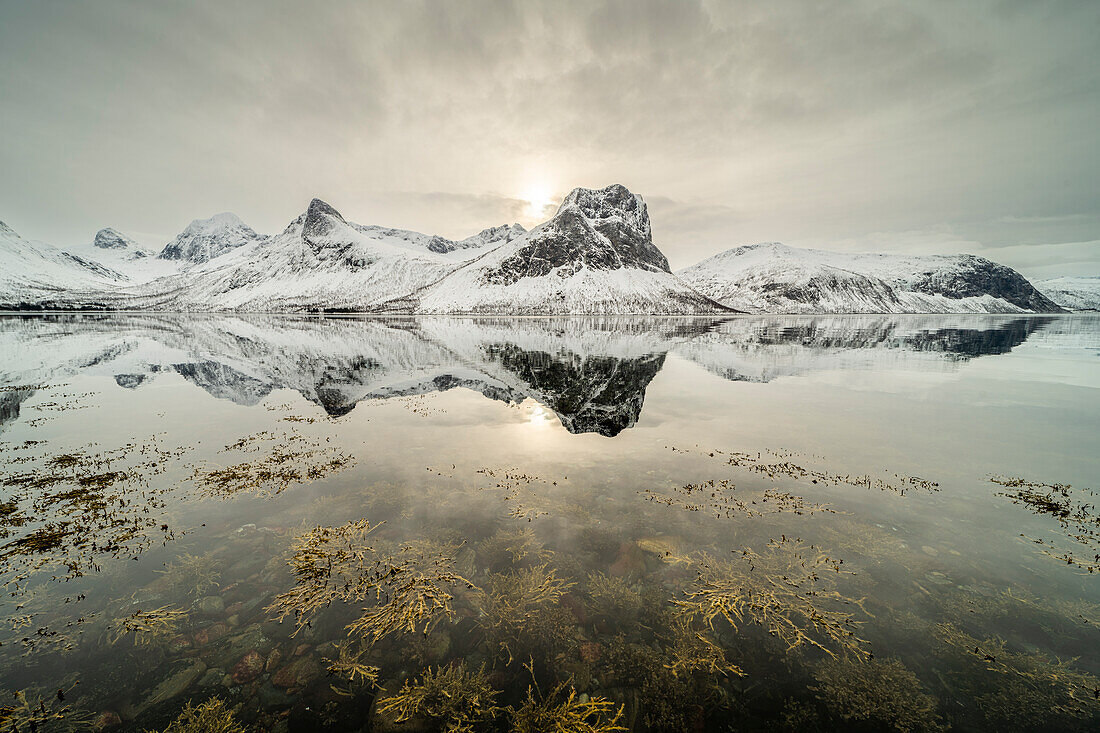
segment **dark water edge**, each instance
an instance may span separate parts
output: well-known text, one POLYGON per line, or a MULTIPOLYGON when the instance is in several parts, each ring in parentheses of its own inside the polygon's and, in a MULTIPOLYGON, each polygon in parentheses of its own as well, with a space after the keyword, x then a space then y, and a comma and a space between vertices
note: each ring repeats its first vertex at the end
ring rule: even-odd
POLYGON ((1100 316, 929 316, 503 319, 53 314, 0 318, 1 555, 6 585, 0 673, 18 729, 162 730, 188 705, 221 700, 206 712, 261 730, 538 730, 571 717, 608 730, 1092 730, 1100 723, 1096 479, 1100 472, 1100 316))

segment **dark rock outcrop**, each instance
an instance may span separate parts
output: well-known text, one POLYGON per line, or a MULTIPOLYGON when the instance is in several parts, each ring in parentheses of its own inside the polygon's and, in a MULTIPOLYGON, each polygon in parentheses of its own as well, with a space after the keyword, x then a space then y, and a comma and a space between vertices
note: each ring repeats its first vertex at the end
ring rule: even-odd
POLYGON ((936 294, 955 299, 988 295, 1001 298, 1019 307, 1036 312, 1063 312, 1062 308, 1041 293, 1023 276, 1011 268, 977 256, 967 255, 958 258, 956 268, 923 273, 912 284, 913 290, 930 294, 936 294))
POLYGON ((614 184, 600 190, 576 189, 566 197, 553 219, 532 232, 527 238, 526 244, 484 276, 485 283, 512 284, 525 277, 540 277, 555 271, 565 278, 584 268, 595 270, 611 270, 626 267, 639 269, 670 272, 667 259, 653 243, 649 218, 645 202, 621 185, 614 184))

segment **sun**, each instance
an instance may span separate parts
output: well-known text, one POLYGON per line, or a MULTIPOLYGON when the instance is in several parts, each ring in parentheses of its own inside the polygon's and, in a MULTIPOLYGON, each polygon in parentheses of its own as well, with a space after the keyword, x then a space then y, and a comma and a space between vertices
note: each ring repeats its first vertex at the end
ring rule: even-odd
POLYGON ((553 203, 552 194, 550 187, 542 184, 534 184, 527 187, 520 198, 527 203, 524 210, 524 215, 528 220, 542 221, 546 216, 546 209, 553 203))

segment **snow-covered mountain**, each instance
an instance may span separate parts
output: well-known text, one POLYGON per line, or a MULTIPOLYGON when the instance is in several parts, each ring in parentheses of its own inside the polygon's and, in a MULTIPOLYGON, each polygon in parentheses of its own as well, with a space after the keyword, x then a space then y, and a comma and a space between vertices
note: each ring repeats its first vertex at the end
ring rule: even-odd
POLYGON ((1007 267, 973 255, 910 255, 833 252, 795 248, 772 242, 739 247, 721 253, 676 273, 703 294, 735 309, 756 313, 964 313, 1061 312, 1061 308, 1032 286, 1022 275, 1007 267))
POLYGON ((1036 281, 1035 285, 1044 295, 1057 304, 1070 310, 1100 310, 1100 276, 1067 276, 1036 281))
POLYGON ((167 244, 157 256, 159 259, 181 261, 189 263, 202 263, 207 262, 227 252, 254 242, 262 241, 264 237, 258 234, 244 223, 235 214, 224 212, 205 219, 194 219, 173 241, 167 244))
POLYGON ((552 219, 465 264, 436 282, 384 306, 387 311, 446 314, 477 313, 522 315, 533 314, 670 314, 729 312, 686 285, 669 271, 667 260, 653 242, 645 201, 619 184, 599 190, 575 189, 567 196, 552 219))
POLYGON ((11 309, 38 307, 44 302, 65 294, 72 287, 100 290, 114 288, 126 280, 122 274, 93 260, 62 251, 50 245, 25 239, 4 223, 0 221, 0 308, 11 309))
POLYGON ((328 311, 364 310, 410 292, 442 277, 477 251, 473 241, 463 245, 415 232, 349 223, 332 206, 315 198, 306 210, 279 235, 255 240, 169 278, 164 278, 124 293, 118 300, 120 307, 157 310, 328 311), (438 240, 451 246, 431 247, 438 240))
POLYGON ((569 194, 551 219, 529 231, 517 224, 489 228, 461 240, 347 221, 330 205, 317 199, 278 236, 261 236, 229 212, 194 221, 156 256, 116 230, 101 229, 93 242, 66 252, 21 238, 5 226, 0 233, 0 307, 121 310, 287 312, 313 311, 436 314, 527 315, 688 315, 732 313, 983 313, 1059 312, 1058 298, 1073 308, 1097 308, 1096 295, 1070 296, 1070 283, 1051 283, 1062 294, 1052 301, 1013 269, 972 255, 922 256, 841 253, 799 249, 771 243, 735 248, 673 274, 653 240, 646 202, 619 184, 596 190, 577 188, 569 194))

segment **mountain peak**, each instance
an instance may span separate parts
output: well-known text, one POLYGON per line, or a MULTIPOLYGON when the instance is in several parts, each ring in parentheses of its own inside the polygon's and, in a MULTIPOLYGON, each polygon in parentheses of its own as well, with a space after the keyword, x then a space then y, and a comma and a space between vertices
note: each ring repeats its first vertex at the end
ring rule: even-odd
POLYGON ((244 223, 237 215, 227 212, 223 212, 204 219, 195 219, 170 243, 158 255, 159 259, 184 260, 194 263, 203 263, 230 250, 263 238, 244 223))
POLYGON ((617 259, 622 265, 657 269, 670 272, 667 259, 653 243, 651 227, 647 207, 641 196, 634 194, 620 184, 613 184, 601 189, 576 188, 564 199, 555 216, 549 223, 567 230, 576 229, 579 225, 575 218, 579 213, 594 230, 607 239, 615 253, 617 259))
POLYGON ((245 226, 242 221, 237 215, 230 212, 222 212, 205 219, 195 219, 188 225, 187 230, 192 231, 207 231, 245 226))
POLYGON ((639 195, 634 194, 621 184, 612 184, 602 189, 575 188, 565 197, 558 211, 570 205, 577 205, 587 218, 595 220, 618 218, 644 236, 650 236, 650 222, 646 205, 639 195))
POLYGON ((318 198, 314 198, 310 203, 305 215, 303 226, 303 237, 310 237, 325 236, 331 233, 337 222, 346 225, 346 221, 335 208, 318 198))
POLYGON ((2 221, 0 221, 0 234, 11 236, 19 236, 16 231, 2 221))
POLYGON ((103 228, 97 232, 93 241, 93 245, 98 248, 105 249, 121 249, 136 248, 136 244, 132 239, 112 228, 103 228))

